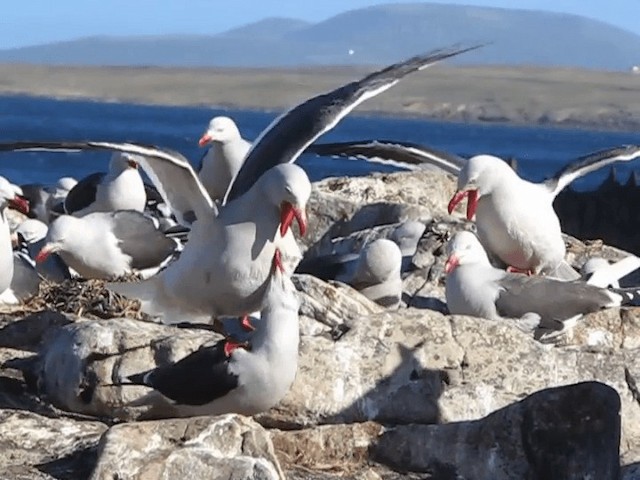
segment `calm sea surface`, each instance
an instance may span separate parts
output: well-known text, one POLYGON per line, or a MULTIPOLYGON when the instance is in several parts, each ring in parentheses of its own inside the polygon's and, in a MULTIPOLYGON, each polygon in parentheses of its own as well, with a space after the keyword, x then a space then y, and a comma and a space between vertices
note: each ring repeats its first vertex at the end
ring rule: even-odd
MULTIPOLYGON (((278 114, 244 110, 220 110, 198 107, 173 107, 78 101, 65 101, 17 96, 0 97, 0 141, 33 140, 87 140, 134 141, 168 147, 180 151, 196 165, 204 151, 198 148, 197 142, 210 118, 217 115, 228 115, 237 122, 245 138, 254 139, 278 114)), ((371 138, 401 140, 421 143, 464 156, 484 153, 517 158, 521 175, 532 180, 541 180, 575 157, 597 150, 623 144, 640 143, 640 133, 540 127, 522 127, 487 124, 448 123, 424 120, 365 117, 353 115, 345 119, 332 131, 321 138, 319 142, 357 140, 371 138)), ((68 175, 79 178, 92 172, 106 170, 109 155, 104 153, 58 154, 38 152, 0 154, 0 174, 17 184, 38 182, 53 183, 60 177, 68 175)), ((391 171, 395 168, 356 161, 304 157, 299 161, 312 180, 341 175, 361 175, 373 171, 391 171)), ((582 189, 596 186, 608 174, 607 170, 581 180, 576 186, 582 189)), ((618 167, 620 178, 626 179, 632 170, 640 170, 640 161, 618 167)))

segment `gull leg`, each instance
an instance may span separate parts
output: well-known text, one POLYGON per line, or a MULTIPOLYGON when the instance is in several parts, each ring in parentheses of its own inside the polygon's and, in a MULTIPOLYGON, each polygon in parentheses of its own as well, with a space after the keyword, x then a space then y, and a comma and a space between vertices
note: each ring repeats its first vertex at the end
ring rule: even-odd
POLYGON ((517 268, 519 267, 508 266, 506 269, 507 272, 512 273, 518 273, 525 274, 528 276, 534 275, 532 274, 535 273, 531 270, 523 269, 517 268))

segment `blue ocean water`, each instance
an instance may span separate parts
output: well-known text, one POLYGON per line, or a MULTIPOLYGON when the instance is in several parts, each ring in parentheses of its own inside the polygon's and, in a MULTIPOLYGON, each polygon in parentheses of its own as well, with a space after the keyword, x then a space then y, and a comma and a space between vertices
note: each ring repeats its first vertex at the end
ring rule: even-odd
MULTIPOLYGON (((173 107, 85 101, 68 101, 22 96, 0 96, 0 141, 35 140, 89 140, 133 141, 164 146, 180 151, 196 165, 204 152, 196 143, 212 116, 228 115, 237 122, 245 138, 254 139, 278 114, 247 110, 226 110, 198 107, 173 107)), ((503 158, 514 157, 518 160, 518 170, 523 177, 537 181, 549 176, 570 160, 586 153, 623 144, 640 143, 640 133, 577 129, 440 122, 426 120, 371 117, 354 114, 344 119, 333 131, 320 138, 320 142, 357 140, 369 138, 390 139, 420 143, 468 157, 480 153, 494 154, 503 158)), ((105 153, 59 153, 34 152, 0 154, 0 174, 18 184, 38 182, 47 184, 67 175, 80 178, 90 173, 106 169, 109 155, 105 153)), ((299 161, 313 181, 330 176, 366 174, 371 171, 391 171, 397 168, 360 161, 321 158, 306 156, 299 161)), ((606 169, 576 183, 579 189, 596 187, 609 173, 606 169)), ((626 179, 632 170, 640 170, 639 161, 617 167, 621 179, 626 179)))

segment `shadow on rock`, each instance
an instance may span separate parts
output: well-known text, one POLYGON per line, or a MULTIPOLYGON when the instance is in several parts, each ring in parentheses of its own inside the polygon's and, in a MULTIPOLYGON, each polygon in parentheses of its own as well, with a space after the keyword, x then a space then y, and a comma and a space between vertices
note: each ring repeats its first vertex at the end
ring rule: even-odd
POLYGON ((501 409, 479 420, 439 425, 410 425, 391 428, 384 432, 372 449, 373 458, 396 469, 437 474, 436 478, 449 478, 507 480, 512 479, 551 480, 555 479, 574 480, 587 478, 616 479, 620 476, 619 453, 621 428, 619 395, 613 388, 598 382, 585 382, 572 385, 541 390, 518 402, 501 409))

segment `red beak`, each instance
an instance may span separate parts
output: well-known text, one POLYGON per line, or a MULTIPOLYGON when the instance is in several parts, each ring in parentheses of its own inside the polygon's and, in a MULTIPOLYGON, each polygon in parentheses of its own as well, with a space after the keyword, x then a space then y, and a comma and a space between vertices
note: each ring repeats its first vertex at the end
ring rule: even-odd
POLYGON ((283 202, 281 206, 280 231, 281 236, 285 235, 289 229, 295 217, 297 221, 301 237, 305 235, 307 228, 307 221, 306 214, 303 210, 296 208, 289 202, 283 202))
POLYGON ((27 199, 18 195, 17 195, 12 199, 10 199, 8 203, 10 207, 11 207, 25 215, 29 213, 29 203, 27 199))
POLYGON ((210 143, 213 139, 212 138, 209 134, 205 133, 200 139, 198 143, 199 147, 203 147, 210 143))
POLYGON ((41 263, 45 261, 52 252, 52 250, 49 245, 44 245, 35 258, 36 263, 41 263))
POLYGON ((446 261, 445 266, 445 273, 448 274, 452 272, 459 264, 459 260, 457 256, 455 254, 451 254, 446 261))
POLYGON ((477 209, 478 201, 478 193, 477 189, 475 190, 459 191, 454 194, 450 201, 448 205, 448 211, 450 215, 460 202, 465 198, 467 198, 467 209, 466 214, 467 220, 471 221, 473 218, 477 209))

